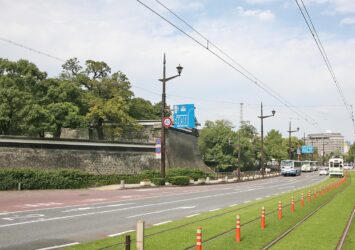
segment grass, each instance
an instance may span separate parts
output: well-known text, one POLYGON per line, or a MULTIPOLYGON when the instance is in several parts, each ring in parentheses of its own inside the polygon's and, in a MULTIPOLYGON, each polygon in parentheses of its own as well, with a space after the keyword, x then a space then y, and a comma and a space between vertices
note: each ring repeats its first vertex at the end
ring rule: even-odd
POLYGON ((355 220, 353 217, 353 219, 350 230, 348 233, 347 237, 343 246, 343 250, 351 250, 355 249, 355 220))
MULTIPOLYGON (((306 193, 310 190, 318 189, 325 184, 334 183, 340 179, 329 179, 321 184, 280 195, 250 203, 220 210, 215 212, 208 212, 192 218, 187 218, 167 224, 146 229, 145 245, 145 249, 185 249, 189 247, 194 248, 196 231, 196 227, 202 227, 203 233, 203 249, 259 249, 268 243, 274 238, 300 220, 316 208, 342 191, 346 185, 344 185, 330 193, 309 202, 305 198, 305 207, 301 207, 299 200, 302 192, 306 193), (242 241, 238 244, 234 242, 235 217, 239 213, 241 217, 242 235, 242 241), (266 219, 267 226, 265 230, 260 230, 260 215, 262 206, 264 206, 267 214, 266 219), (277 204, 280 199, 283 203, 283 218, 280 222, 277 217, 277 204), (290 213, 290 204, 291 196, 295 196, 295 213, 290 213), (213 240, 208 240, 224 232, 228 232, 213 240)), ((124 235, 75 246, 68 249, 100 249, 114 245, 114 249, 124 249, 123 245, 117 246, 119 243, 124 241, 124 235)), ((134 239, 130 249, 135 249, 134 239)), ((131 233, 132 240, 135 238, 135 234, 131 233)))
MULTIPOLYGON (((287 236, 274 247, 270 249, 315 249, 320 250, 335 249, 336 246, 342 234, 355 203, 355 182, 352 185, 339 195, 334 198, 334 200, 323 208, 308 220, 287 236)), ((355 244, 350 242, 349 243, 349 249, 355 249, 355 244)), ((355 177, 354 173, 352 177, 355 177)))

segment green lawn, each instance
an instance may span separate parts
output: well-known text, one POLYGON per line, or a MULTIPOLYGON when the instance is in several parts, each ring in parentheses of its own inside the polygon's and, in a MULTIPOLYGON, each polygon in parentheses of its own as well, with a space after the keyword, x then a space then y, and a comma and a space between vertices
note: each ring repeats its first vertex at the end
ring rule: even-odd
MULTIPOLYGON (((288 193, 280 196, 276 196, 251 203, 221 210, 214 212, 207 212, 192 218, 187 218, 167 224, 146 229, 145 249, 185 249, 189 247, 194 248, 196 231, 197 227, 202 227, 203 235, 203 249, 260 249, 278 235, 296 223, 301 219, 325 202, 335 196, 343 197, 346 192, 348 198, 342 199, 349 203, 348 188, 348 183, 335 190, 322 196, 318 196, 317 199, 309 203, 306 197, 308 190, 313 191, 315 187, 318 191, 320 184, 288 193), (235 215, 240 213, 241 219, 241 229, 242 233, 241 242, 237 244, 234 241, 235 215), (267 214, 266 219, 266 230, 260 230, 260 215, 262 206, 264 206, 267 214), (283 202, 283 218, 280 222, 277 217, 277 205, 279 200, 283 202), (295 198, 295 214, 290 213, 290 204, 292 194, 295 198), (299 199, 302 192, 305 194, 305 208, 301 207, 299 199), (219 237, 215 237, 225 232, 227 232, 219 237)), ((71 249, 100 249, 108 246, 115 245, 115 249, 124 249, 123 245, 118 246, 116 245, 123 242, 124 236, 115 237, 72 247, 71 249)), ((337 182, 340 179, 328 179, 320 185, 337 182)), ((131 237, 135 239, 135 234, 131 232, 131 237)), ((133 242, 131 249, 136 248, 133 242)))

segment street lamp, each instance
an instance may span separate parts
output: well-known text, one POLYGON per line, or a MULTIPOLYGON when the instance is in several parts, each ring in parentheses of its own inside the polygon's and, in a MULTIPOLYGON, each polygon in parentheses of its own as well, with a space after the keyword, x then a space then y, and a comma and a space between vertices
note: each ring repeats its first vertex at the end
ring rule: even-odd
POLYGON ((162 178, 165 178, 165 154, 166 150, 165 135, 165 126, 163 126, 163 121, 165 116, 166 106, 166 82, 180 76, 182 71, 183 67, 179 65, 176 67, 178 74, 174 76, 166 78, 166 57, 164 52, 163 67, 163 78, 158 80, 162 82, 162 98, 161 119, 161 125, 162 123, 161 132, 161 169, 160 173, 162 178))
POLYGON ((299 127, 298 126, 296 130, 291 130, 291 120, 289 123, 289 130, 287 131, 289 134, 289 158, 291 161, 291 133, 297 132, 299 131, 299 127))
POLYGON ((261 158, 260 165, 262 172, 262 177, 264 177, 265 172, 264 161, 264 157, 263 140, 263 119, 274 116, 276 112, 275 110, 272 110, 272 115, 263 116, 263 106, 261 102, 261 115, 257 117, 261 119, 261 158))

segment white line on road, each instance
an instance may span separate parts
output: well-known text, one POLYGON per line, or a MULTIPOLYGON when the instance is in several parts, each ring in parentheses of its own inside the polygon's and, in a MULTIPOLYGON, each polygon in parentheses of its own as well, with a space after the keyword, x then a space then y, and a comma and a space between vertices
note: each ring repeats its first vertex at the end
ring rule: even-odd
POLYGON ((136 203, 123 203, 125 204, 119 203, 121 204, 113 204, 102 206, 96 206, 86 207, 82 207, 66 210, 61 212, 65 213, 72 212, 73 212, 89 210, 96 209, 112 207, 117 207, 127 205, 132 205, 136 203))
POLYGON ((229 207, 233 207, 239 205, 237 204, 233 204, 229 205, 229 207))
POLYGON ((254 200, 261 200, 262 198, 263 197, 258 197, 254 200))
POLYGON ((45 250, 56 249, 66 247, 72 246, 80 244, 79 242, 74 242, 72 243, 68 243, 68 244, 53 246, 44 248, 36 249, 39 250, 45 250))
POLYGON ((172 222, 173 221, 163 221, 165 222, 161 222, 159 223, 153 224, 153 226, 157 226, 165 224, 172 222))
POLYGON ((108 237, 113 237, 117 236, 131 232, 134 232, 134 230, 130 230, 126 231, 118 233, 108 235, 108 237))
POLYGON ((199 213, 195 214, 194 214, 186 216, 186 218, 189 218, 194 217, 200 215, 199 213))
POLYGON ((217 208, 215 209, 208 210, 211 212, 220 210, 222 208, 217 208))
POLYGON ((161 213, 169 211, 184 209, 191 209, 197 207, 195 206, 192 206, 188 207, 179 207, 168 209, 155 211, 141 214, 134 215, 126 217, 127 218, 133 218, 147 215, 161 213))
POLYGON ((244 203, 248 203, 252 201, 248 200, 246 201, 242 202, 244 203))

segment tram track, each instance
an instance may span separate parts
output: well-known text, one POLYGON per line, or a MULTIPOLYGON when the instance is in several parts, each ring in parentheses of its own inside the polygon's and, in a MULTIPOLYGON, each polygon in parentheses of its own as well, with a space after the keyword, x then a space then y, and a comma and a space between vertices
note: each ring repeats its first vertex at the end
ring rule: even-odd
POLYGON ((351 214, 350 215, 347 223, 337 245, 336 250, 340 250, 344 247, 343 246, 348 234, 351 227, 352 222, 355 214, 355 206, 354 206, 351 214))

